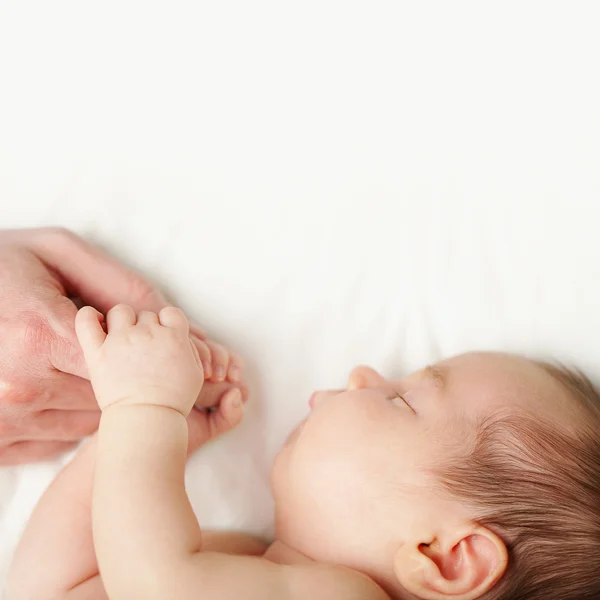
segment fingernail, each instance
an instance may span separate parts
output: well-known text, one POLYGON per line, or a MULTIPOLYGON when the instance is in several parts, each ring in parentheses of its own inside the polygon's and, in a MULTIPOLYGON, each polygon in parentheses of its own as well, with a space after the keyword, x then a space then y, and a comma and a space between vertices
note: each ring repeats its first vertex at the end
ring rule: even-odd
POLYGON ((225 374, 225 370, 223 366, 221 365, 216 366, 214 372, 216 379, 220 380, 224 379, 225 374))
POLYGON ((240 390, 236 388, 232 390, 231 395, 232 400, 231 401, 232 405, 234 408, 238 408, 242 406, 242 398, 240 390))
POLYGON ((241 374, 240 369, 236 366, 232 366, 229 370, 228 375, 230 380, 234 382, 238 382, 240 380, 240 376, 241 374))

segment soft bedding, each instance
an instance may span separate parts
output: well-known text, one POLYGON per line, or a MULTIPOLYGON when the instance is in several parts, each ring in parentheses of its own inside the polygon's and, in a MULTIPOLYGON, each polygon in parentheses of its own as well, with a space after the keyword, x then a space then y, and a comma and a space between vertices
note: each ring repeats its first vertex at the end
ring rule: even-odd
MULTIPOLYGON (((343 385, 350 367, 367 362, 387 374, 400 373, 446 355, 473 349, 502 349, 573 362, 599 380, 600 245, 598 238, 600 183, 600 101, 598 9, 594 2, 414 3, 382 2, 174 2, 162 5, 129 1, 94 6, 79 2, 0 2, 0 226, 65 225, 96 242, 156 280, 212 336, 240 352, 246 359, 253 397, 243 426, 193 457, 188 470, 189 491, 202 524, 268 534, 271 526, 268 474, 273 456, 291 426, 306 413, 309 394, 316 388, 343 385)), ((62 462, 0 470, 0 582, 4 581, 13 548, 32 507, 62 462)))

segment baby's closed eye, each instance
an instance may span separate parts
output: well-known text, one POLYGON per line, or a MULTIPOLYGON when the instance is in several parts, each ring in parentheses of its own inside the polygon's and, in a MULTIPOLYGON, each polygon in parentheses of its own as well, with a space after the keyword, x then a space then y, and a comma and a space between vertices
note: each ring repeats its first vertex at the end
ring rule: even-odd
POLYGON ((400 407, 407 407, 416 414, 414 407, 408 402, 405 395, 401 394, 397 391, 393 389, 393 393, 387 398, 392 402, 393 405, 400 407))

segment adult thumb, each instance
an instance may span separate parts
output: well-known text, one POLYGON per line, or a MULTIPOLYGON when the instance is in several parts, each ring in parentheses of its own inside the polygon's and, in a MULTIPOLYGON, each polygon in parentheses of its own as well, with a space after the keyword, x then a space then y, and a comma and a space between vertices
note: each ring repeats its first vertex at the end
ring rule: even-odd
POLYGON ((57 305, 52 307, 51 312, 47 319, 47 330, 45 334, 48 340, 48 352, 51 365, 58 371, 87 379, 89 376, 84 356, 75 332, 75 317, 79 307, 68 298, 62 297, 57 300, 57 305))

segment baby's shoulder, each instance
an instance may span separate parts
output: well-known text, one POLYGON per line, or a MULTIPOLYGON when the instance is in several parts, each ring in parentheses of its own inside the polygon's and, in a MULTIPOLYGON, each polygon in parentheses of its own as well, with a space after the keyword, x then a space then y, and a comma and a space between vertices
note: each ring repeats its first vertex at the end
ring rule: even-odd
POLYGON ((357 571, 348 568, 322 564, 291 567, 288 574, 292 588, 296 593, 292 594, 294 599, 327 600, 334 598, 338 600, 390 600, 389 596, 369 577, 357 571))

